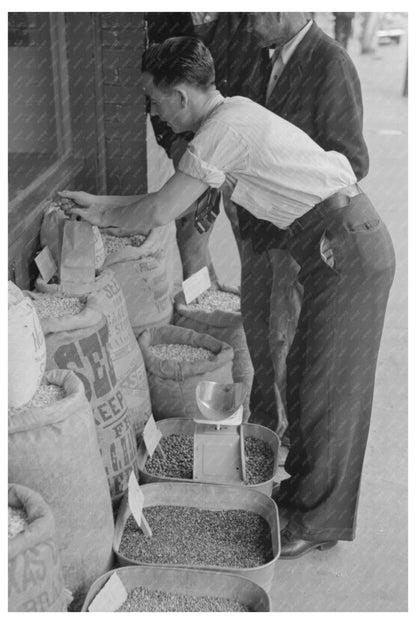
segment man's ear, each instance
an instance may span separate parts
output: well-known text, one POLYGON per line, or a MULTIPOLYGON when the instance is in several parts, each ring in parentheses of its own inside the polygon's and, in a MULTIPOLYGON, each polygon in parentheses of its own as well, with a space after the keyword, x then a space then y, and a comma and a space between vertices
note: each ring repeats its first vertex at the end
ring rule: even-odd
POLYGON ((179 87, 179 88, 174 89, 178 95, 180 99, 180 103, 182 108, 184 108, 187 106, 189 101, 189 97, 187 91, 179 87))

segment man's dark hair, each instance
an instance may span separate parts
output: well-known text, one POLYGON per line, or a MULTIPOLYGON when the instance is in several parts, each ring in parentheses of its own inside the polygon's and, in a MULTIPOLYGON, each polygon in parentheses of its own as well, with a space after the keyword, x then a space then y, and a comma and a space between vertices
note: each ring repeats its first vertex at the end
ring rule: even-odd
POLYGON ((152 75, 154 83, 157 87, 163 88, 172 87, 180 83, 185 82, 203 89, 207 89, 215 83, 215 71, 213 59, 210 52, 200 40, 194 37, 187 37, 183 36, 170 38, 161 43, 152 45, 144 52, 142 60, 142 72, 146 72, 152 75))

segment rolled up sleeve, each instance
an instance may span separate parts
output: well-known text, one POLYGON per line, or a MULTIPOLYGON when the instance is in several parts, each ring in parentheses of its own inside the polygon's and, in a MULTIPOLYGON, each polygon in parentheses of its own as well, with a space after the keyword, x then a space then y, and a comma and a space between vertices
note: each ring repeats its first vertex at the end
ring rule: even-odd
POLYGON ((178 170, 187 175, 199 179, 214 188, 219 188, 225 182, 227 173, 235 173, 246 169, 248 161, 248 150, 245 140, 236 132, 220 121, 216 120, 208 122, 202 126, 188 146, 178 165, 178 170))

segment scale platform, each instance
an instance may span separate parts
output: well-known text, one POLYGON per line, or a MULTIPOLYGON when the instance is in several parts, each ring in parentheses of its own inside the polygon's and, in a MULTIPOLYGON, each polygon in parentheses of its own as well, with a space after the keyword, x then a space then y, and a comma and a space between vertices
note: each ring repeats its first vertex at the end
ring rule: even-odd
POLYGON ((248 392, 243 383, 225 384, 220 384, 216 382, 205 381, 199 383, 196 389, 196 399, 200 413, 194 419, 195 425, 194 442, 194 455, 193 476, 195 480, 208 482, 229 484, 233 483, 240 484, 244 483, 246 478, 245 469, 244 437, 242 424, 243 410, 243 403, 248 392))

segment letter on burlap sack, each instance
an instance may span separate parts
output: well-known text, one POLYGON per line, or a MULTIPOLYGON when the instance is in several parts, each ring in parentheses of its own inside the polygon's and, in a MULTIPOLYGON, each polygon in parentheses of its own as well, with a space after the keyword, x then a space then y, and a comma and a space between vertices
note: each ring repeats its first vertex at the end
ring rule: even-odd
POLYGON ((8 490, 8 506, 18 508, 22 508, 27 516, 28 525, 23 532, 19 533, 9 540, 8 547, 8 612, 67 612, 67 598, 55 531, 55 523, 51 510, 40 494, 25 486, 11 483, 8 490))
POLYGON ((55 519, 56 533, 66 587, 76 595, 85 592, 95 579, 112 566, 112 540, 114 527, 111 502, 105 472, 100 454, 91 408, 85 396, 83 385, 72 371, 53 370, 45 373, 45 381, 63 386, 66 398, 41 408, 29 408, 9 417, 9 479, 38 491, 50 507, 55 519))
POLYGON ((129 475, 133 468, 137 473, 137 449, 133 426, 123 392, 117 380, 109 349, 108 338, 108 324, 103 314, 93 309, 99 319, 94 325, 83 329, 71 329, 72 316, 66 316, 66 328, 46 335, 46 352, 47 356, 46 369, 56 368, 73 370, 83 382, 86 396, 92 408, 100 448, 108 480, 112 500, 119 500, 127 486, 129 475))
POLYGON ((233 349, 227 344, 217 340, 206 334, 201 334, 192 330, 168 325, 163 327, 146 330, 140 335, 139 340, 148 374, 153 413, 157 420, 168 418, 193 418, 198 412, 195 393, 198 382, 208 380, 223 383, 232 383, 232 371, 233 349), (207 349, 213 353, 209 360, 187 361, 180 362, 164 360, 153 354, 150 347, 160 344, 180 344, 207 349))
MULTIPOLYGON (((118 281, 112 270, 106 269, 96 279, 90 293, 88 292, 87 309, 99 311, 103 313, 107 320, 109 329, 109 349, 116 375, 126 401, 136 435, 141 434, 144 426, 152 412, 147 377, 142 355, 131 326, 124 296, 118 281)), ((39 277, 36 282, 36 289, 43 293, 54 294, 63 290, 58 286, 47 284, 39 277)))

